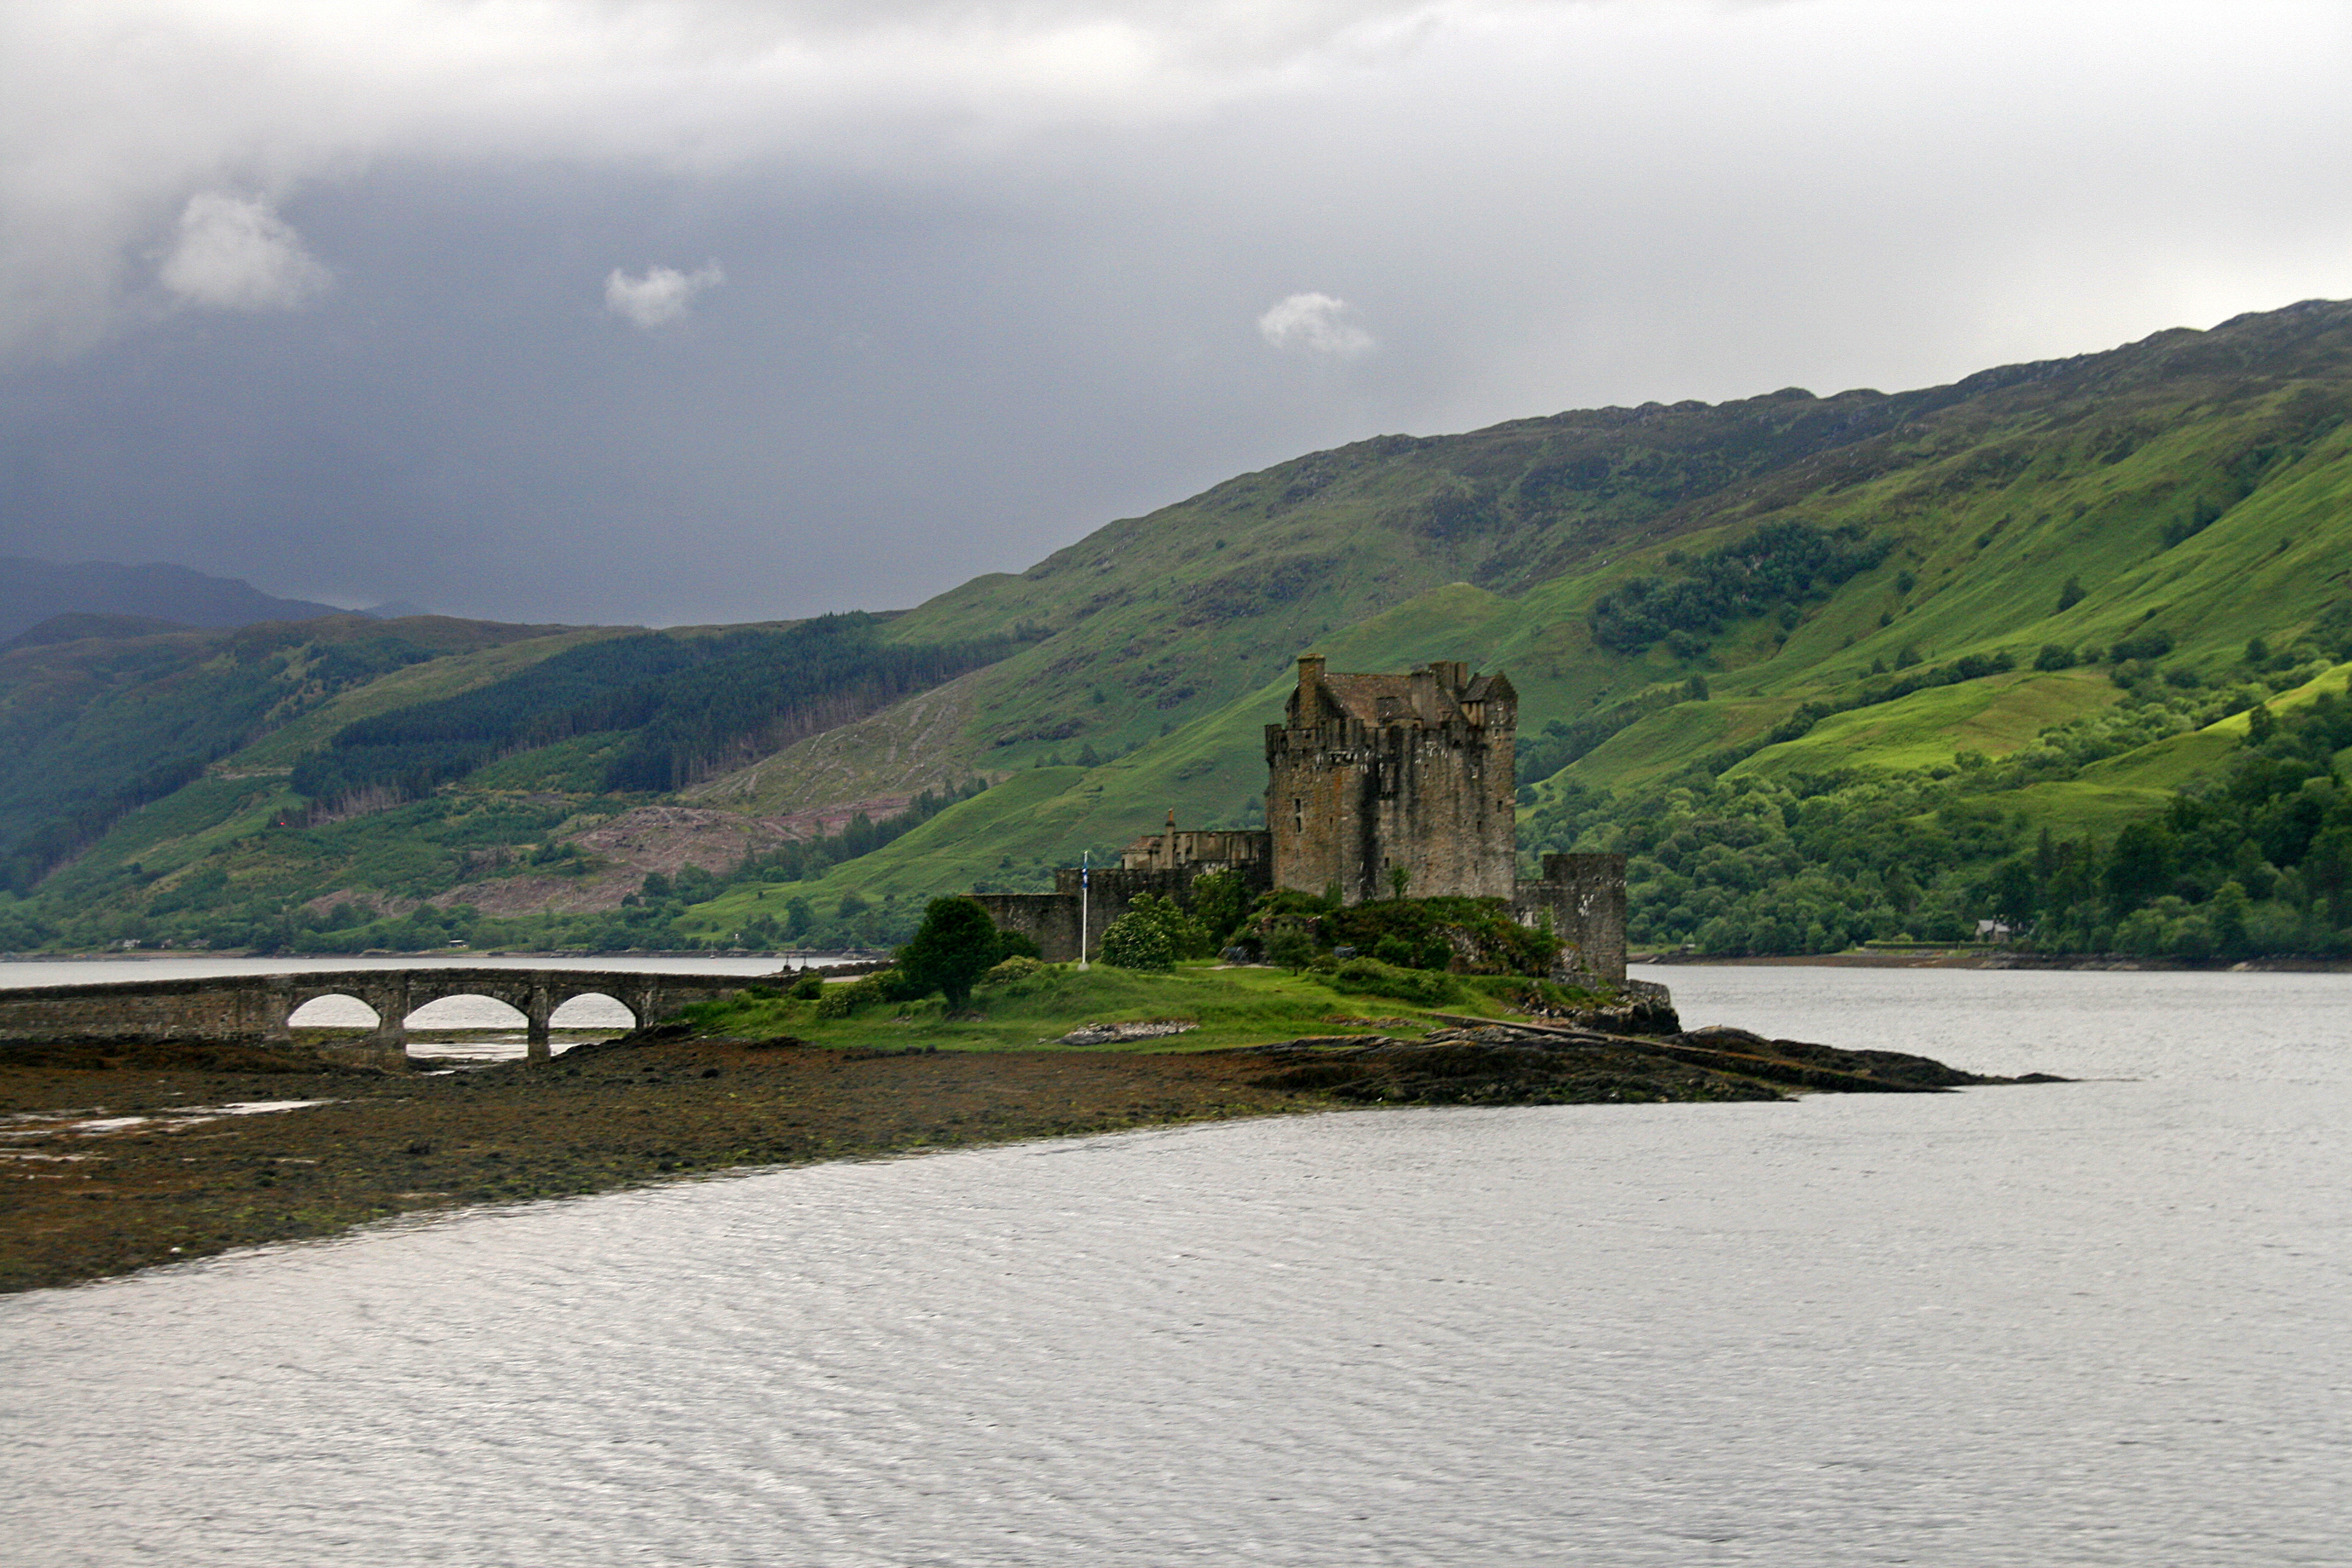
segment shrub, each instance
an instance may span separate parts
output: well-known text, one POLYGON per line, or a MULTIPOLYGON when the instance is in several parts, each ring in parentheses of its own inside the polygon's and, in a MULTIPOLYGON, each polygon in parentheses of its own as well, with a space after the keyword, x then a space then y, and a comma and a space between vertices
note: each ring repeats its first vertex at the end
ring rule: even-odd
POLYGON ((1399 967, 1541 975, 1548 973, 1561 949, 1557 934, 1517 924, 1502 900, 1457 898, 1381 900, 1339 910, 1325 919, 1334 942, 1352 945, 1358 952, 1399 967))
POLYGON ((1460 984, 1443 973, 1399 968, 1370 958, 1358 957, 1339 963, 1324 983, 1343 993, 1373 994, 1425 1005, 1434 1005, 1459 999, 1463 992, 1460 984))
POLYGON ((898 969, 885 969, 846 984, 828 985, 817 1001, 815 1014, 818 1018, 844 1018, 867 1005, 909 1000, 925 993, 910 990, 907 977, 898 969))
POLYGON ((1050 967, 1037 958, 1026 955, 1013 955, 1004 959, 985 972, 980 978, 980 984, 994 987, 1020 983, 1046 971, 1050 967))
POLYGON ((1122 919, 1130 916, 1156 927, 1167 942, 1171 960, 1212 956, 1218 949, 1214 935, 1205 927, 1187 914, 1172 899, 1143 894, 1136 899, 1122 919))
POLYGON ((825 994, 825 983, 821 972, 814 968, 804 968, 791 987, 790 994, 796 1000, 815 1000, 825 994))
POLYGON ((2048 643, 2043 645, 2036 656, 2033 664, 2035 670, 2049 671, 2061 670, 2074 667, 2077 661, 2076 652, 2066 645, 2048 643))
POLYGON ((1193 880, 1191 889, 1191 918, 1200 925, 1215 944, 1222 944, 1243 923, 1254 898, 1246 879, 1237 870, 1226 869, 1205 873, 1193 880))
POLYGON ((1174 955, 1167 935, 1160 923, 1149 914, 1131 909, 1106 927, 1101 939, 1100 952, 1104 963, 1130 970, 1157 971, 1171 968, 1174 955))
POLYGON ((1261 939, 1266 959, 1297 973, 1302 970, 1316 957, 1317 948, 1311 929, 1299 920, 1288 919, 1276 921, 1265 929, 1261 939))

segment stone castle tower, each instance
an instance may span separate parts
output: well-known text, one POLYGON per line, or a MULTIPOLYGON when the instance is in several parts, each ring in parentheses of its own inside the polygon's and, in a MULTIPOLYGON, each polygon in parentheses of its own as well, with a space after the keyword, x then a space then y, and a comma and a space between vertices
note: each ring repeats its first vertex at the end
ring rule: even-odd
POLYGON ((1319 895, 1335 885, 1348 905, 1393 897, 1391 868, 1404 868, 1407 897, 1468 897, 1504 900, 1522 923, 1549 926, 1566 944, 1559 973, 1625 980, 1625 860, 1623 855, 1545 855, 1539 879, 1517 879, 1515 805, 1516 692, 1502 673, 1473 676, 1463 662, 1434 662, 1402 675, 1328 672, 1322 657, 1303 657, 1284 723, 1265 728, 1267 830, 1177 830, 1172 812, 1165 832, 1137 837, 1116 868, 1095 868, 1085 886, 1078 868, 1056 871, 1055 892, 972 894, 1001 927, 1030 934, 1050 962, 1097 954, 1102 929, 1143 894, 1190 901, 1192 880, 1208 870, 1237 872, 1252 890, 1278 886, 1319 895))
POLYGON ((1391 869, 1404 868, 1408 896, 1514 899, 1516 891, 1515 755, 1517 694, 1503 674, 1472 675, 1462 662, 1434 662, 1402 675, 1328 672, 1321 656, 1301 658, 1298 682, 1283 722, 1265 731, 1269 777, 1266 805, 1274 885, 1318 893, 1336 885, 1349 905, 1392 896, 1391 869))

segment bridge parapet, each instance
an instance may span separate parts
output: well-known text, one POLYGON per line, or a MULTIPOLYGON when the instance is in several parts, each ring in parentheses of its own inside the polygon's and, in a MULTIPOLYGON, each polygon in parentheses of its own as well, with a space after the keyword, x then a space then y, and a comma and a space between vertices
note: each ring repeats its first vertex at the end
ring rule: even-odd
POLYGON ((0 1045, 62 1041, 282 1042, 290 1038, 289 1018, 305 1003, 328 995, 352 996, 372 1008, 380 1021, 373 1032, 350 1046, 324 1047, 323 1054, 361 1064, 397 1069, 406 1067, 406 1022, 416 1008, 448 996, 480 995, 507 1003, 525 1014, 528 1057, 541 1061, 550 1056, 550 1019, 556 1009, 575 996, 601 994, 615 1000, 640 1027, 690 1002, 729 994, 778 976, 701 976, 636 972, 436 966, 429 968, 236 975, 0 989, 0 1045))

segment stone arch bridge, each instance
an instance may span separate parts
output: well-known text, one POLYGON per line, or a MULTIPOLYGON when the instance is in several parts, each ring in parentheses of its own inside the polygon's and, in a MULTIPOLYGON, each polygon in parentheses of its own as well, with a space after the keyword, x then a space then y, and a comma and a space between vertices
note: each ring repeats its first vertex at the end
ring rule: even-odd
POLYGON ((358 1064, 397 1069, 406 1068, 406 1020, 420 1006, 448 996, 480 995, 506 1003, 525 1015, 529 1058, 541 1061, 550 1056, 549 1019, 564 1002, 583 995, 606 995, 625 1006, 640 1027, 687 1005, 791 975, 717 977, 591 970, 436 966, 99 983, 0 989, 0 1044, 59 1040, 251 1042, 286 1041, 291 1015, 306 1003, 323 996, 352 996, 372 1007, 380 1022, 373 1031, 352 1044, 322 1047, 322 1054, 358 1064))

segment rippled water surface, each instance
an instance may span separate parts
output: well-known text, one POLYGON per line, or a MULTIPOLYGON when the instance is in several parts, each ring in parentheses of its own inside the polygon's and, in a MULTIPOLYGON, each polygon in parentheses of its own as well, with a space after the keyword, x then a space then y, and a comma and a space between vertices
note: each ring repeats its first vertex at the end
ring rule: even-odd
POLYGON ((1318 1564, 2288 1564, 2352 1561, 2352 1310, 2347 1310, 2352 977, 1679 969, 1665 973, 1687 1016, 1849 1045, 1916 1048, 1983 1071, 2053 1070, 2095 1081, 1937 1096, 1816 1097, 1793 1104, 1359 1112, 794 1170, 467 1216, 0 1301, 0 1484, 17 1504, 1 1557, 31 1563, 1318 1564))

